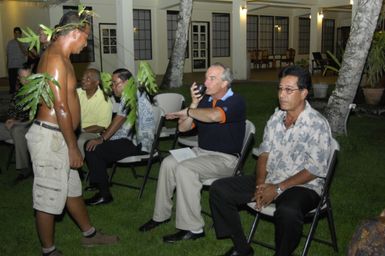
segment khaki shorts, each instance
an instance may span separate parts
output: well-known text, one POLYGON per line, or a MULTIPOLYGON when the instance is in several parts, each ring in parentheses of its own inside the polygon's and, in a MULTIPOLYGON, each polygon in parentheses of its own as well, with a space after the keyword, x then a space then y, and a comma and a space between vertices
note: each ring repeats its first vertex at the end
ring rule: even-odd
MULTIPOLYGON (((61 132, 48 129, 33 123, 26 135, 27 142, 33 165, 34 176, 33 191, 33 208, 40 211, 52 214, 61 214, 66 204, 67 197, 78 197, 82 195, 82 190, 81 183, 77 170, 70 170, 68 151, 64 138, 61 132)), ((45 123, 51 126, 58 127, 55 124, 45 123)))

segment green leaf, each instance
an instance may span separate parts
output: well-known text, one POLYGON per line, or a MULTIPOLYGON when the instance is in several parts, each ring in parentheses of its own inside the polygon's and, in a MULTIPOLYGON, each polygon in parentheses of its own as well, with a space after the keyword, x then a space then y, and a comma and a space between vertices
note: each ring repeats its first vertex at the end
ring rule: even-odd
POLYGON ((112 91, 111 84, 112 86, 112 75, 110 73, 106 72, 101 72, 100 77, 101 75, 102 88, 105 93, 105 94, 110 95, 112 91))
POLYGON ((22 109, 26 111, 28 110, 30 119, 33 119, 36 113, 41 98, 44 101, 48 108, 52 108, 54 100, 54 95, 51 88, 49 84, 51 82, 56 86, 60 87, 59 83, 52 76, 47 73, 41 73, 37 74, 33 74, 27 78, 27 83, 21 87, 17 95, 17 97, 23 98, 16 105, 22 107, 22 109))
POLYGON ((156 83, 156 77, 151 67, 147 62, 143 61, 142 60, 139 64, 137 75, 138 86, 139 88, 144 87, 144 88, 149 95, 154 95, 159 89, 157 84, 156 83))
POLYGON ((130 111, 127 117, 127 122, 133 126, 135 123, 136 119, 137 99, 136 95, 137 89, 134 78, 132 76, 126 83, 123 90, 122 95, 122 100, 124 101, 125 105, 128 109, 130 111))
POLYGON ((40 49, 40 45, 39 36, 33 31, 28 27, 25 29, 27 30, 21 29, 23 34, 26 36, 24 37, 18 38, 18 41, 25 43, 29 43, 29 50, 33 49, 35 46, 38 50, 39 53, 40 49))

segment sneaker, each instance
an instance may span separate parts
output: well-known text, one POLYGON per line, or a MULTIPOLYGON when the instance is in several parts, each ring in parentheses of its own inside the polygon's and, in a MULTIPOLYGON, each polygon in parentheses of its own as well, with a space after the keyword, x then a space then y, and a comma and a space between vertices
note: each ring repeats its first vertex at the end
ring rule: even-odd
POLYGON ((115 235, 107 235, 103 233, 100 231, 96 231, 94 235, 91 237, 82 237, 81 242, 82 246, 87 247, 91 247, 99 245, 109 245, 118 243, 119 239, 119 237, 115 235))
POLYGON ((162 224, 166 223, 170 221, 170 219, 166 219, 165 221, 160 221, 162 222, 155 221, 152 219, 150 219, 150 220, 141 226, 139 227, 139 231, 144 232, 150 231, 151 230, 157 227, 162 224))

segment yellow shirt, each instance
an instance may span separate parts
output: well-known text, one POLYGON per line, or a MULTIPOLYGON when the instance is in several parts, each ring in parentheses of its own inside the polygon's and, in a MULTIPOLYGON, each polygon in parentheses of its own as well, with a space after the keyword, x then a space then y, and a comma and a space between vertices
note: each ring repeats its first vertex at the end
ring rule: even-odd
POLYGON ((99 87, 94 95, 88 100, 86 93, 83 89, 79 88, 78 87, 77 92, 79 97, 81 113, 81 127, 82 129, 90 126, 95 125, 107 128, 111 122, 112 114, 112 103, 109 97, 106 102, 102 91, 99 87))

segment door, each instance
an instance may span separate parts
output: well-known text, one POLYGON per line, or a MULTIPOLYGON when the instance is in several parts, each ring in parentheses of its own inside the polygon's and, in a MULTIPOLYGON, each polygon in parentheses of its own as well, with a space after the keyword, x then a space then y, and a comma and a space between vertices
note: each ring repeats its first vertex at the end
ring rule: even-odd
POLYGON ((117 51, 116 23, 100 23, 99 26, 100 49, 100 55, 101 71, 111 73, 117 68, 117 58, 118 60, 117 51))
POLYGON ((192 39, 191 38, 192 45, 192 71, 195 72, 202 71, 206 71, 208 67, 209 63, 209 26, 207 22, 193 22, 192 25, 192 35, 191 33, 192 39))

